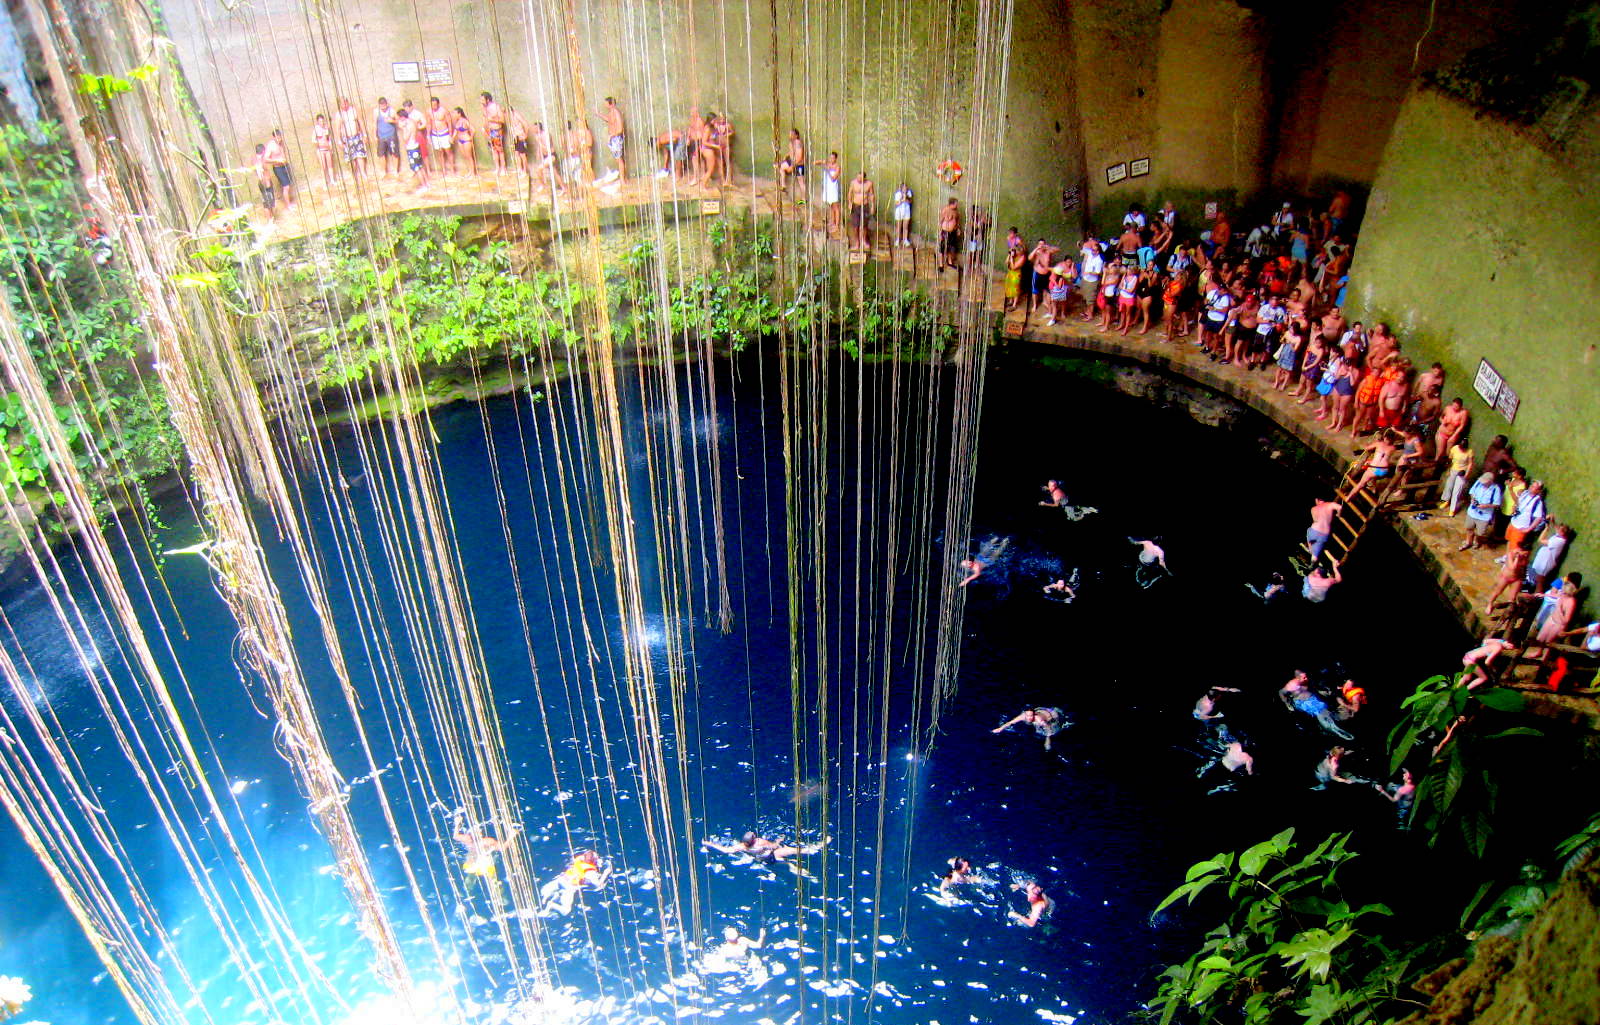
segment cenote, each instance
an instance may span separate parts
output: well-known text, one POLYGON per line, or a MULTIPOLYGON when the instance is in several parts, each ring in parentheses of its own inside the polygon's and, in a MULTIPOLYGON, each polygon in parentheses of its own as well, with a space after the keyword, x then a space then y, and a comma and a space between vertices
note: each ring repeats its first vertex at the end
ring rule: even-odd
MULTIPOLYGON (((1425 932, 1453 875, 1437 866, 1396 886, 1395 864, 1417 864, 1422 844, 1394 831, 1392 810, 1365 787, 1308 790, 1326 740, 1278 705, 1275 692, 1295 667, 1346 672, 1366 684, 1374 704, 1354 726, 1355 771, 1384 780, 1382 741, 1400 699, 1459 652, 1464 636, 1408 553, 1384 530, 1365 540, 1329 602, 1264 605, 1244 586, 1286 566, 1316 482, 1275 457, 1270 425, 1247 418, 1224 430, 1122 394, 1022 348, 993 355, 984 396, 972 535, 1010 537, 1007 558, 968 587, 957 688, 929 748, 912 736, 915 652, 892 653, 887 688, 857 672, 879 623, 932 615, 925 595, 885 589, 969 539, 918 540, 938 493, 884 516, 885 503, 928 471, 917 452, 881 464, 856 440, 880 438, 951 402, 952 376, 885 364, 835 363, 827 446, 808 455, 816 471, 785 482, 778 357, 753 351, 715 365, 715 394, 703 392, 704 367, 694 362, 619 395, 627 435, 682 445, 682 464, 702 467, 703 503, 667 525, 638 502, 631 530, 683 538, 677 564, 646 560, 645 575, 679 574, 684 606, 652 609, 645 640, 663 672, 672 657, 691 665, 692 700, 673 710, 665 759, 682 762, 693 837, 830 835, 826 855, 801 858, 806 874, 704 850, 678 864, 678 885, 697 894, 681 922, 658 902, 662 858, 646 844, 636 766, 642 756, 618 681, 621 635, 604 532, 568 529, 559 511, 594 503, 575 424, 597 401, 579 380, 431 413, 464 575, 537 879, 556 876, 576 848, 595 846, 616 869, 608 889, 582 895, 572 915, 540 920, 556 992, 537 1013, 517 998, 485 881, 430 869, 416 882, 459 974, 455 997, 481 1021, 817 1020, 1117 1022, 1141 1004, 1157 970, 1195 943, 1193 920, 1150 912, 1193 861, 1294 825, 1310 836, 1350 828, 1368 840, 1366 884, 1425 932), (1199 779, 1191 703, 1209 684, 1239 687, 1228 714, 1255 747, 1257 775, 1219 793, 1199 779), (765 936, 761 977, 699 972, 664 949, 700 946, 727 925, 765 936), (830 528, 789 580, 785 507, 816 498, 830 528), (1047 752, 1031 733, 989 733, 1026 705, 1059 705, 1072 722, 1047 752), (1037 878, 1057 904, 1041 930, 1007 925, 1010 881, 1037 878), (718 472, 733 632, 717 624, 710 467, 718 472), (792 706, 790 679, 797 662, 833 689, 840 721, 818 723, 815 705, 792 706), (1378 596, 1407 612, 1409 644, 1360 644, 1378 596), (1146 589, 1135 584, 1132 536, 1162 536, 1172 574, 1146 589), (951 856, 967 857, 997 884, 941 901, 935 880, 951 856), (1075 523, 1037 504, 1048 476, 1097 512, 1075 523), (1081 585, 1074 604, 1043 601, 1040 585, 1076 567, 1081 585), (792 646, 789 615, 822 595, 835 625, 825 643, 803 608, 792 646), (862 556, 898 550, 890 572, 862 556), (865 531, 900 531, 896 546, 865 531)), ((170 600, 143 614, 185 710, 220 789, 328 990, 263 969, 286 1006, 350 1025, 393 1020, 320 835, 274 738, 272 714, 227 658, 237 630, 198 555, 164 557, 170 600)), ((451 809, 407 800, 446 768, 432 744, 397 729, 406 702, 427 706, 429 680, 379 678, 368 652, 391 645, 405 663, 425 660, 405 635, 375 635, 372 623, 402 621, 376 508, 404 490, 403 474, 344 427, 316 443, 343 476, 351 523, 324 508, 307 517, 316 547, 335 565, 350 536, 368 537, 369 609, 341 598, 335 611, 377 766, 400 809, 400 835, 448 871, 461 860, 447 833, 451 809)), ((191 980, 211 1010, 236 1023, 274 1021, 215 954, 215 929, 97 710, 86 678, 36 587, 4 596, 16 646, 82 765, 182 957, 212 973, 191 980)), ((56 1025, 134 1021, 17 834, 0 837, 7 890, 0 926, 56 1025)), ((333 677, 313 670, 309 683, 364 835, 387 835, 333 677)), ((408 954, 429 944, 388 843, 368 850, 408 954)), ((304 596, 289 600, 293 633, 310 666, 325 660, 304 596)), ((187 507, 168 503, 159 545, 179 550, 198 535, 187 507)), ((629 483, 647 493, 654 451, 634 448, 629 483)), ((99 626, 89 631, 113 681, 127 676, 99 626)), ((235 873, 209 862, 235 899, 222 913, 247 914, 235 873)), ((425 998, 448 1001, 446 982, 417 971, 425 998)), ((270 544, 274 575, 293 576, 289 550, 270 544)), ((90 592, 64 552, 80 600, 90 592)))

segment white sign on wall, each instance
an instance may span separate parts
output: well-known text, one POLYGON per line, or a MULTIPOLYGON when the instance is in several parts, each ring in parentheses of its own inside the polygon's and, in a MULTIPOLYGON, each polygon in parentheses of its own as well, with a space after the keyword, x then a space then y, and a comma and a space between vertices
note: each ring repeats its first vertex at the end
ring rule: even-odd
POLYGON ((453 79, 450 59, 437 58, 421 61, 425 82, 429 86, 453 84, 453 79))
POLYGON ((393 72, 393 80, 398 83, 417 82, 421 81, 421 68, 419 62, 393 62, 392 66, 393 72))

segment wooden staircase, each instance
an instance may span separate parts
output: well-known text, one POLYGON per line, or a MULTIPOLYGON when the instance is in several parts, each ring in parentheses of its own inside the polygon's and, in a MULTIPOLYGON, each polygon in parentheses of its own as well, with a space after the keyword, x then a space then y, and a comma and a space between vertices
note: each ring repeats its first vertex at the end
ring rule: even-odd
MULTIPOLYGON (((1336 490, 1335 499, 1341 506, 1341 510, 1331 523, 1329 540, 1324 550, 1330 557, 1341 563, 1346 559, 1370 523, 1375 519, 1394 480, 1393 474, 1381 481, 1370 482, 1366 488, 1356 491, 1355 486, 1365 471, 1366 459, 1358 459, 1347 468, 1336 490)), ((1310 545, 1302 540, 1300 548, 1306 558, 1310 558, 1310 545)))

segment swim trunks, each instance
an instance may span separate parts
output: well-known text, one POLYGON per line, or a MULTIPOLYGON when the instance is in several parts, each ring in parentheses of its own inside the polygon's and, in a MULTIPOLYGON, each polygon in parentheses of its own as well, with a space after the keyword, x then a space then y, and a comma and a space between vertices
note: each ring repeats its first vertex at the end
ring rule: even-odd
POLYGON ((423 166, 422 152, 418 145, 407 146, 408 167, 413 173, 422 170, 423 166))
POLYGON ((607 145, 614 158, 620 160, 623 156, 625 139, 622 134, 610 136, 607 145))
POLYGON ((398 156, 399 152, 397 138, 392 135, 385 137, 380 137, 377 141, 377 149, 379 157, 398 156))
POLYGON ((344 150, 346 159, 352 161, 366 158, 368 154, 364 137, 359 134, 344 137, 344 150))
POLYGON ((851 211, 851 221, 853 226, 863 228, 868 227, 870 220, 870 208, 864 204, 860 205, 852 204, 851 211))
POLYGON ((288 188, 292 183, 290 170, 286 163, 272 166, 273 173, 280 187, 288 188))
POLYGON ((276 195, 274 190, 270 185, 258 183, 262 204, 265 210, 271 211, 274 207, 276 199, 276 195))

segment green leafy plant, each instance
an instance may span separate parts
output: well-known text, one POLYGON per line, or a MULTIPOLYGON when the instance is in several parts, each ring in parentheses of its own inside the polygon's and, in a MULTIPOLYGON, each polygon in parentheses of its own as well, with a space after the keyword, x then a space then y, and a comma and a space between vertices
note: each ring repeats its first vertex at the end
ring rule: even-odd
POLYGON ((1391 913, 1384 904, 1351 905, 1339 882, 1339 868, 1358 855, 1349 849, 1350 834, 1333 834, 1307 850, 1294 842, 1294 829, 1288 829, 1241 852, 1219 854, 1190 867, 1183 883, 1156 907, 1157 914, 1182 900, 1191 905, 1204 894, 1220 895, 1224 902, 1221 922, 1207 932, 1201 945, 1186 961, 1162 971, 1159 991, 1148 1007, 1149 1015, 1164 1025, 1179 1019, 1200 1022, 1242 1022, 1258 1025, 1280 1022, 1357 1024, 1381 1020, 1380 1010, 1392 1000, 1410 963, 1407 955, 1397 953, 1368 931, 1368 924, 1391 913))
POLYGON ((1391 774, 1399 769, 1428 738, 1438 738, 1426 767, 1418 773, 1413 822, 1426 833, 1430 846, 1437 843, 1442 833, 1459 833, 1466 850, 1476 859, 1484 857, 1492 835, 1498 788, 1493 772, 1496 743, 1510 737, 1543 735, 1538 728, 1511 723, 1491 713, 1518 713, 1525 707, 1525 697, 1515 689, 1493 687, 1469 691, 1462 680, 1440 675, 1425 679, 1402 703, 1402 715, 1389 736, 1391 774))

